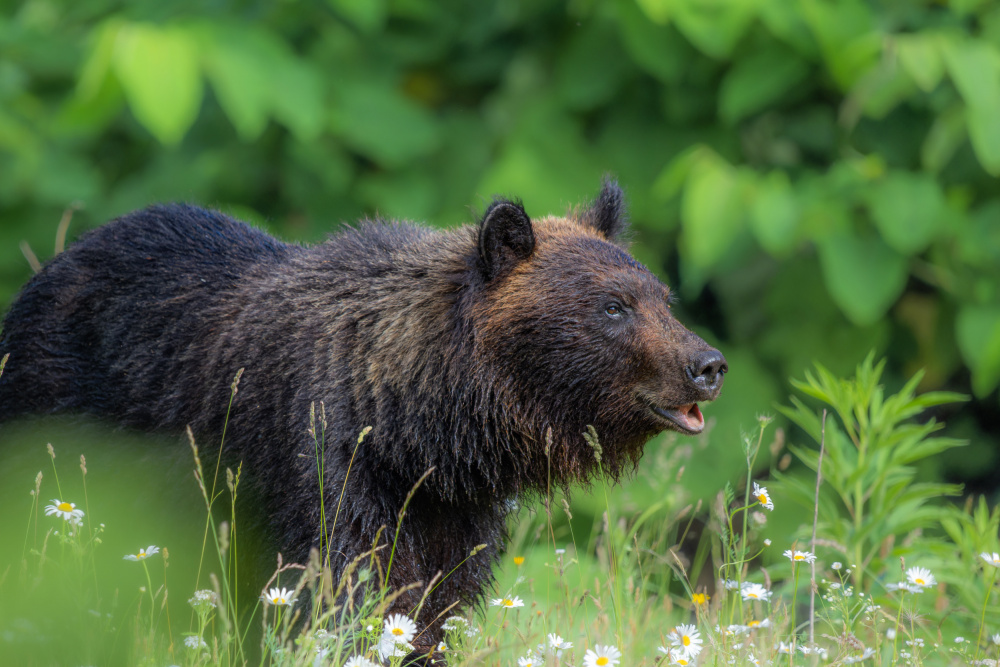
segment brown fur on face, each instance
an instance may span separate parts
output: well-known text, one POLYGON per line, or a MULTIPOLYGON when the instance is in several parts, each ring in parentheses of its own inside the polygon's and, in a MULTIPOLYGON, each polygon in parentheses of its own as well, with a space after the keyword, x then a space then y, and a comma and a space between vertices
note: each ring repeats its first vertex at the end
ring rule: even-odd
MULTIPOLYGON (((91 412, 130 427, 180 433, 190 424, 199 443, 219 443, 225 426, 227 464, 244 466, 241 498, 256 498, 245 515, 260 520, 285 558, 302 562, 320 543, 321 506, 341 509, 329 550, 335 575, 360 554, 398 532, 400 538, 388 584, 395 589, 451 572, 424 602, 421 619, 432 619, 454 602, 480 601, 492 581, 491 568, 505 539, 505 519, 516 497, 546 490, 550 460, 556 484, 587 479, 597 471, 596 459, 581 434, 592 424, 603 444, 602 471, 614 477, 640 457, 645 439, 665 429, 698 430, 701 416, 694 404, 717 396, 726 367, 721 355, 677 322, 669 310, 669 290, 620 245, 626 229, 622 192, 609 181, 591 205, 568 217, 530 220, 518 202, 494 200, 478 224, 441 232, 413 224, 364 221, 311 248, 287 244, 216 212, 180 205, 154 207, 117 219, 83 237, 31 278, 5 317, 0 350, 11 358, 0 380, 0 423, 22 413, 91 412), (325 406, 323 486, 319 484, 308 415, 313 404, 325 406), (434 471, 414 495, 400 527, 396 516, 417 480, 432 467, 434 471), (226 422, 230 385, 239 368, 246 369, 226 422), (359 431, 373 427, 362 446, 356 446, 359 431), (547 457, 544 442, 551 428, 552 448, 547 457)), ((393 611, 407 613, 420 603, 421 588, 400 596, 393 611)), ((437 643, 439 632, 431 627, 416 644, 425 651, 437 643)), ((274 550, 261 549, 261 585, 269 573, 274 550)))

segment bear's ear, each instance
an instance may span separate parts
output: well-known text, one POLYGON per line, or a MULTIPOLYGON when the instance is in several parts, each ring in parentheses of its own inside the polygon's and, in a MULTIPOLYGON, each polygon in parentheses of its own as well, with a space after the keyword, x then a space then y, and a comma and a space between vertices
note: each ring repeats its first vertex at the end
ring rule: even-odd
POLYGON ((480 224, 479 237, 479 252, 484 267, 485 279, 490 281, 520 261, 530 256, 535 246, 535 240, 531 222, 520 203, 498 198, 493 201, 484 214, 480 224))
POLYGON ((605 176, 602 184, 602 188, 598 196, 582 214, 581 219, 584 223, 594 228, 610 241, 616 241, 628 226, 624 195, 617 182, 612 178, 605 176))

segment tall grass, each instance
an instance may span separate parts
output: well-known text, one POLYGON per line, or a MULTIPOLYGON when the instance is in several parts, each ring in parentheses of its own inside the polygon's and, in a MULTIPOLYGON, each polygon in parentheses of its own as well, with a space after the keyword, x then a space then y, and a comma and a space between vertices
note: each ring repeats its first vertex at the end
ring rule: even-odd
MULTIPOLYGON (((603 483, 598 490, 604 509, 590 527, 580 524, 563 493, 550 487, 535 511, 512 525, 512 539, 495 587, 479 609, 454 609, 437 653, 454 665, 594 666, 674 664, 985 664, 1000 659, 1000 610, 996 604, 999 510, 978 498, 956 507, 941 500, 959 488, 916 481, 915 464, 962 444, 937 434, 941 424, 920 418, 925 409, 963 398, 946 393, 915 394, 918 377, 891 395, 880 386, 882 367, 869 356, 851 378, 838 379, 819 367, 794 385, 801 395, 779 410, 815 442, 788 445, 787 451, 804 463, 799 469, 771 470, 769 481, 757 476, 762 451, 779 461, 786 448, 766 416, 741 443, 747 474, 717 492, 707 508, 678 492, 685 460, 669 459, 672 472, 660 501, 631 513, 603 483), (776 527, 782 514, 807 518, 792 532, 776 527)), ((399 531, 384 549, 371 549, 335 578, 328 548, 345 498, 342 488, 335 507, 324 507, 318 530, 326 547, 301 565, 280 562, 271 580, 259 582, 261 600, 237 600, 236 545, 249 549, 234 510, 220 523, 210 517, 223 493, 234 508, 242 474, 212 460, 208 477, 197 444, 190 438, 194 467, 207 512, 199 573, 194 582, 168 580, 169 549, 121 565, 144 569, 143 590, 126 604, 102 598, 94 562, 123 557, 101 551, 101 508, 84 503, 82 521, 44 515, 42 498, 63 494, 59 484, 62 461, 51 448, 52 480, 40 474, 32 488, 21 558, 0 577, 5 603, 52 585, 61 587, 66 623, 85 628, 91 644, 37 657, 34 664, 246 665, 402 665, 408 650, 394 641, 414 634, 392 605, 404 591, 386 588, 399 531), (128 637, 127 651, 107 652, 108 637, 128 637)), ((325 484, 325 416, 322 404, 311 419, 318 484, 325 484)), ((602 451, 599 435, 590 428, 585 436, 599 462, 602 451)), ((425 597, 453 572, 421 584, 425 597)), ((354 452, 365 446, 363 429, 354 452)))

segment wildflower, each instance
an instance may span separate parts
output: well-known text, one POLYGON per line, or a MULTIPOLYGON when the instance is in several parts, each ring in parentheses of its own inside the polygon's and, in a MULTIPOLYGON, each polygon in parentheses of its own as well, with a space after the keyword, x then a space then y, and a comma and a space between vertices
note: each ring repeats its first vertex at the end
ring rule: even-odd
POLYGON ((911 567, 906 572, 907 579, 909 583, 924 587, 929 587, 936 584, 936 580, 932 574, 928 569, 919 567, 911 567))
POLYGON ((740 587, 740 582, 736 580, 726 579, 724 585, 727 590, 738 590, 740 587))
POLYGON ((901 582, 897 583, 890 583, 885 586, 888 591, 895 591, 915 593, 923 593, 923 587, 919 585, 906 582, 901 582))
POLYGON ((759 621, 754 620, 750 620, 747 625, 748 629, 765 628, 770 627, 771 623, 767 617, 759 621))
POLYGON ((992 644, 996 645, 1000 646, 1000 633, 995 634, 991 635, 990 640, 994 643, 992 644))
POLYGON ((538 660, 538 659, 533 653, 529 653, 526 657, 518 658, 518 667, 533 667, 538 660))
POLYGON ((959 636, 954 639, 954 643, 958 644, 960 643, 964 643, 965 641, 964 637, 960 636, 959 636))
POLYGON ((767 590, 764 586, 754 583, 745 583, 741 592, 741 593, 744 600, 769 600, 773 592, 767 590))
POLYGON ((394 614, 385 621, 385 625, 383 633, 383 638, 389 638, 397 642, 410 642, 414 637, 416 633, 416 627, 415 622, 404 615, 400 614, 394 614))
POLYGON ((189 648, 195 650, 208 649, 208 645, 203 638, 197 635, 189 635, 184 640, 184 644, 189 648))
POLYGON ((694 664, 693 659, 686 656, 682 654, 682 655, 676 657, 672 663, 674 665, 678 665, 684 667, 688 667, 694 664))
POLYGON ((298 599, 293 597, 294 591, 290 589, 273 587, 269 590, 268 594, 262 597, 272 605, 281 606, 291 606, 298 599))
POLYGON ((565 642, 562 637, 553 633, 547 635, 550 648, 557 651, 566 650, 570 649, 573 646, 571 642, 565 642))
POLYGON ((214 591, 208 589, 195 591, 194 596, 187 601, 196 611, 202 612, 217 607, 218 598, 214 591))
POLYGON ((703 605, 707 604, 710 599, 710 596, 704 593, 693 593, 692 596, 692 602, 696 605, 703 605))
POLYGON ((554 550, 557 555, 561 555, 565 554, 566 550, 565 548, 559 548, 554 550))
POLYGON ((525 557, 521 556, 517 556, 513 558, 513 560, 514 564, 519 567, 524 563, 525 559, 525 557))
POLYGON ((519 597, 515 596, 511 598, 505 598, 495 599, 491 601, 491 605, 508 608, 524 607, 524 602, 519 597))
POLYGON ((387 634, 384 633, 377 646, 377 651, 381 660, 385 661, 386 659, 404 657, 416 649, 408 641, 397 641, 387 634))
POLYGON ((764 545, 767 546, 771 546, 772 542, 771 539, 768 538, 764 540, 764 545))
POLYGON ((913 640, 907 640, 906 643, 909 647, 910 646, 924 647, 924 639, 919 637, 913 640))
POLYGON ((587 667, 614 667, 620 660, 622 655, 616 646, 608 646, 596 645, 594 650, 587 649, 584 659, 584 665, 587 667))
POLYGON ((140 561, 152 556, 159 552, 159 548, 150 544, 146 549, 142 549, 135 555, 130 554, 123 557, 125 560, 134 561, 140 561))
POLYGON ((695 625, 689 625, 683 624, 677 626, 669 635, 673 646, 681 651, 688 657, 695 657, 702 651, 702 641, 700 634, 697 630, 695 625))
POLYGON ((772 500, 767 491, 766 487, 761 487, 754 481, 753 490, 753 496, 760 505, 769 510, 773 511, 774 507, 772 500))
POLYGON ((840 562, 834 562, 831 566, 832 570, 838 571, 842 569, 842 563, 840 562))
POLYGON ((752 652, 748 655, 748 659, 751 664, 759 666, 761 665, 761 661, 754 656, 752 652))
POLYGON ((446 631, 461 630, 465 630, 469 625, 468 620, 460 616, 451 616, 441 625, 442 629, 446 631))
POLYGON ((359 655, 355 655, 348 659, 344 666, 345 667, 379 667, 375 662, 359 655))
POLYGON ((988 553, 990 552, 983 552, 979 555, 985 562, 995 567, 1000 567, 1000 553, 996 552, 988 553))
POLYGON ((792 654, 794 648, 794 644, 787 644, 783 642, 779 641, 778 653, 785 654, 792 654))
POLYGON ((816 556, 812 553, 807 551, 797 551, 787 550, 782 554, 793 562, 803 562, 812 563, 816 560, 816 556))
POLYGON ((84 516, 84 512, 76 507, 74 503, 53 499, 52 504, 45 507, 45 514, 48 516, 58 516, 63 519, 68 521, 75 522, 80 520, 84 516))
POLYGON ((886 630, 886 638, 891 640, 896 638, 896 632, 894 628, 890 628, 886 630))

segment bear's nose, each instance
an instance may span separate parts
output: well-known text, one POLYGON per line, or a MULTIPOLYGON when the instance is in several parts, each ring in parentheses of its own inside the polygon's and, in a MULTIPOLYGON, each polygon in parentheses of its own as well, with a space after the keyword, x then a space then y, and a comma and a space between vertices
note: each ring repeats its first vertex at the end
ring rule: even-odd
POLYGON ((690 379, 697 387, 708 395, 714 396, 720 390, 724 374, 729 370, 725 357, 717 350, 702 351, 692 357, 686 370, 690 379))

